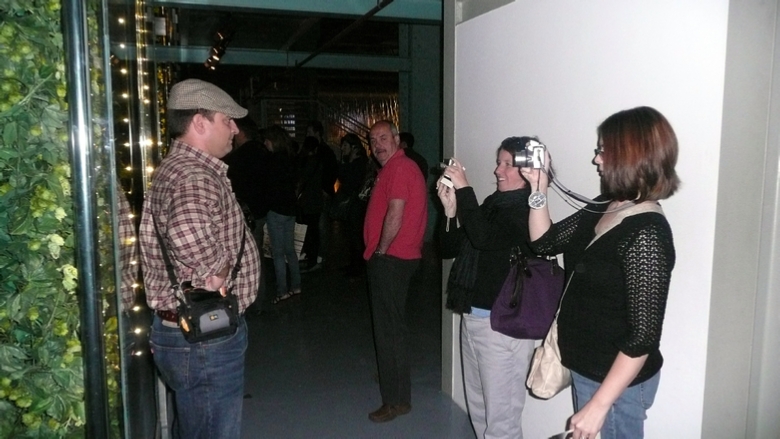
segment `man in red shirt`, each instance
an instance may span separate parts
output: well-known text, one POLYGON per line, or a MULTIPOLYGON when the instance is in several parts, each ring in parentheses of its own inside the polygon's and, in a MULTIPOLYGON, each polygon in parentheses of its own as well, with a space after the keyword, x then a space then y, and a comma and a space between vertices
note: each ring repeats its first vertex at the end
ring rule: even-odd
POLYGON ((406 156, 400 145, 399 133, 394 124, 388 121, 380 121, 373 125, 370 132, 370 145, 372 154, 381 166, 368 205, 364 226, 364 238, 366 245, 364 257, 367 261, 368 277, 382 406, 368 415, 373 422, 386 422, 411 411, 411 387, 405 307, 411 278, 420 263, 424 235, 427 222, 427 206, 426 185, 416 163, 406 156))

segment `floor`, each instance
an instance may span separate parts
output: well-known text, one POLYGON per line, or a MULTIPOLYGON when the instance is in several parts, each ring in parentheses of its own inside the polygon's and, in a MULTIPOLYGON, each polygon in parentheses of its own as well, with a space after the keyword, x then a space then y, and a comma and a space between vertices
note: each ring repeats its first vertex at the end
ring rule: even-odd
POLYGON ((412 412, 381 425, 369 421, 367 414, 381 405, 376 373, 375 356, 365 276, 347 277, 341 269, 346 260, 344 246, 336 222, 323 269, 303 274, 302 294, 275 305, 269 302, 274 290, 272 265, 269 259, 269 292, 256 309, 247 313, 250 334, 246 368, 245 398, 242 431, 245 438, 475 438, 467 416, 441 389, 441 314, 440 263, 427 244, 421 269, 414 277, 407 309, 412 339, 412 412))

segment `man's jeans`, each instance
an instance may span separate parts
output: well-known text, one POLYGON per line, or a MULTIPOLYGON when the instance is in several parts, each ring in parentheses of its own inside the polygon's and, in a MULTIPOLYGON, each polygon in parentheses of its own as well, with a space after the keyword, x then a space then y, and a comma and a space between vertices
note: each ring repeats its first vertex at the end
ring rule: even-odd
MULTIPOLYGON (((653 404, 660 380, 660 371, 643 383, 641 383, 627 388, 615 402, 608 412, 601 430, 601 439, 620 439, 624 438, 639 439, 644 437, 643 425, 646 418, 646 412, 653 404)), ((575 410, 579 411, 593 396, 598 389, 601 383, 589 379, 572 371, 572 377, 574 394, 575 410)))
POLYGON ((240 318, 239 328, 235 334, 200 343, 188 343, 178 327, 170 327, 163 324, 159 316, 154 316, 150 339, 154 360, 163 380, 174 392, 176 420, 173 437, 190 439, 203 438, 238 439, 241 435, 241 427, 244 381, 244 363, 247 344, 247 331, 244 317, 240 318))

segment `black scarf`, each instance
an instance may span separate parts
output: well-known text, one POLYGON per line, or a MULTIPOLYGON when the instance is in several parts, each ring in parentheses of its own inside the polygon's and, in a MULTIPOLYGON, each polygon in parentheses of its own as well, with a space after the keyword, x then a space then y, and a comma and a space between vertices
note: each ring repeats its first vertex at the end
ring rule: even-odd
MULTIPOLYGON (((446 308, 458 313, 470 313, 476 277, 480 251, 473 247, 465 233, 457 256, 453 263, 448 279, 446 308)), ((531 189, 527 187, 521 189, 503 192, 497 191, 487 197, 480 207, 484 212, 485 218, 490 222, 495 216, 496 212, 508 205, 516 203, 526 203, 531 189)))

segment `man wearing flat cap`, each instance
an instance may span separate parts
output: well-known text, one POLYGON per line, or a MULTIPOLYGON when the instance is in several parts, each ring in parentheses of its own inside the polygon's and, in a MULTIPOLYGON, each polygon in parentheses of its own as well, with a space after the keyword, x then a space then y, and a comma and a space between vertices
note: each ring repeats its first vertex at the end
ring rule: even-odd
POLYGON ((150 189, 146 195, 139 235, 147 302, 155 312, 150 339, 155 363, 164 381, 173 390, 177 420, 175 438, 239 438, 243 397, 244 367, 247 333, 243 312, 255 299, 259 283, 259 257, 257 248, 227 179, 227 166, 220 159, 231 151, 232 139, 238 130, 233 119, 246 116, 247 110, 241 107, 224 91, 210 83, 195 79, 188 79, 173 86, 169 96, 167 116, 170 135, 173 140, 167 155, 155 172, 150 189), (160 241, 164 244, 178 282, 190 281, 193 287, 212 291, 229 290, 238 297, 240 316, 238 329, 234 334, 192 344, 184 338, 177 313, 177 301, 167 272, 160 241), (234 280, 230 272, 236 264, 240 267, 234 280))

